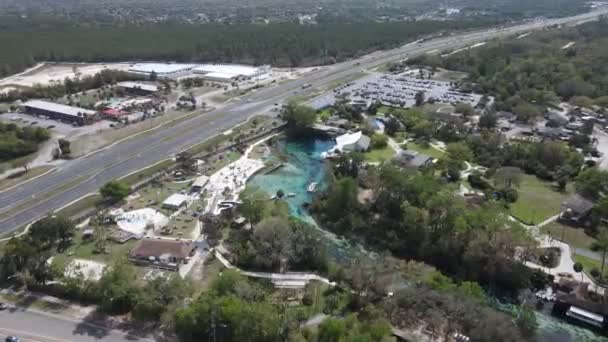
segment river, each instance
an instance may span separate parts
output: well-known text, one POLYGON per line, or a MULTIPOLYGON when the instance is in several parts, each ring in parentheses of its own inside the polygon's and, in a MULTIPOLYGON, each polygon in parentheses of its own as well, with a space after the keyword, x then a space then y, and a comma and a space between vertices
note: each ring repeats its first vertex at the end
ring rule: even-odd
MULTIPOLYGON (((279 190, 283 190, 285 194, 291 194, 295 195, 286 197, 291 214, 309 223, 324 237, 323 241, 330 256, 337 261, 347 262, 357 255, 371 255, 361 246, 353 246, 348 241, 320 228, 302 205, 311 202, 314 194, 307 191, 308 185, 312 182, 318 183, 316 191, 322 191, 328 187, 328 171, 326 163, 321 157, 321 153, 330 150, 335 144, 332 140, 315 137, 295 140, 282 137, 276 140, 276 149, 281 156, 272 156, 268 158, 276 158, 285 164, 282 167, 268 174, 258 174, 249 180, 249 184, 258 187, 273 196, 279 190)), ((537 312, 537 320, 539 324, 538 342, 608 342, 608 338, 596 334, 590 330, 578 327, 545 313, 537 312)), ((517 315, 517 307, 506 305, 497 305, 500 310, 517 315)))

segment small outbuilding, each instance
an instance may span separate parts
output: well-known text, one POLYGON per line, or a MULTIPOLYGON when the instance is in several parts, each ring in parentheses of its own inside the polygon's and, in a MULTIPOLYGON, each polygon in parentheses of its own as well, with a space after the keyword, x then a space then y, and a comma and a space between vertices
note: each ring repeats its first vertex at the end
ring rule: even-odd
POLYGON ((173 194, 163 201, 162 206, 163 208, 171 210, 178 210, 186 206, 188 202, 189 197, 185 195, 181 194, 173 194))
POLYGON ((164 239, 145 239, 139 241, 129 254, 131 261, 137 264, 156 267, 173 271, 178 271, 180 266, 188 262, 189 258, 195 254, 196 246, 191 241, 176 241, 164 239))

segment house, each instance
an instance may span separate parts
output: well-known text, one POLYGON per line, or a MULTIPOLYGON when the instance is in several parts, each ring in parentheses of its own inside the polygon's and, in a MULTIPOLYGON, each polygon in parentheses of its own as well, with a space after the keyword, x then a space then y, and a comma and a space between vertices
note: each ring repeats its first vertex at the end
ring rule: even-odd
POLYGON ((162 203, 162 207, 166 209, 173 210, 178 210, 181 208, 186 206, 188 202, 189 198, 188 196, 181 194, 174 194, 169 197, 162 203))
POLYGON ((393 163, 402 167, 406 167, 419 168, 428 166, 434 163, 434 158, 425 154, 410 150, 403 150, 398 153, 393 159, 393 163))
POLYGON ((141 265, 156 267, 173 271, 177 271, 181 265, 186 264, 196 251, 196 247, 194 243, 189 241, 176 241, 164 239, 145 239, 139 241, 130 252, 129 257, 132 262, 141 265))
POLYGON ((559 218, 562 220, 576 223, 580 223, 591 211, 595 205, 595 202, 587 198, 582 195, 577 193, 569 198, 564 202, 562 203, 561 210, 559 218))

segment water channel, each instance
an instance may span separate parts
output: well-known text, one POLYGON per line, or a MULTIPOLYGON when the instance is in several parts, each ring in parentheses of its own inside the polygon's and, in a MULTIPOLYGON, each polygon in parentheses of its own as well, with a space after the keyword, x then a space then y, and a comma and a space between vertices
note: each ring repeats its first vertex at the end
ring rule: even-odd
MULTIPOLYGON (((307 191, 308 185, 313 182, 317 183, 317 191, 322 191, 328 187, 328 172, 326 163, 321 158, 321 153, 330 149, 334 144, 332 140, 315 137, 295 140, 282 137, 277 139, 275 146, 279 156, 273 156, 269 158, 276 158, 283 163, 282 167, 270 173, 257 175, 250 179, 249 184, 256 186, 273 196, 279 190, 283 190, 285 194, 291 194, 286 199, 289 205, 291 214, 313 225, 319 232, 323 239, 330 256, 339 261, 346 261, 358 255, 369 254, 360 246, 354 246, 344 239, 339 238, 333 234, 322 229, 302 206, 312 201, 314 194, 307 191)), ((608 342, 608 338, 598 335, 591 331, 568 323, 556 317, 543 313, 537 312, 537 319, 539 326, 538 342, 608 342)), ((498 305, 500 310, 517 315, 517 307, 508 305, 498 305)))

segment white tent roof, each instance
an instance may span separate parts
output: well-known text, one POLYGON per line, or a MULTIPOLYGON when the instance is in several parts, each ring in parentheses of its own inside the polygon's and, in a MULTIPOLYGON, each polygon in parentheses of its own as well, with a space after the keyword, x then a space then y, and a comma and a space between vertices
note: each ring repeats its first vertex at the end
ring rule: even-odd
POLYGON ((177 207, 181 206, 184 202, 187 202, 189 198, 187 195, 179 194, 174 194, 169 197, 163 202, 163 205, 175 207, 177 207))
POLYGON ((136 64, 131 67, 128 71, 143 73, 150 73, 154 71, 158 74, 169 74, 187 70, 194 68, 197 65, 191 64, 174 64, 152 63, 139 63, 141 64, 136 64))
POLYGON ((40 100, 30 100, 23 104, 23 106, 28 107, 45 110, 52 112, 61 113, 66 115, 77 116, 80 114, 92 115, 95 114, 95 111, 77 107, 69 106, 52 102, 40 100))
POLYGON ((210 72, 206 74, 203 77, 218 79, 224 79, 229 80, 233 78, 239 76, 237 75, 228 73, 218 72, 210 72))
POLYGON ((343 146, 350 145, 356 143, 360 140, 362 136, 362 131, 357 131, 359 132, 351 133, 344 134, 335 138, 337 139, 336 140, 337 148, 341 149, 343 146))
POLYGON ((252 66, 242 65, 216 64, 204 64, 199 66, 194 69, 195 72, 208 73, 218 73, 229 74, 233 76, 253 76, 261 73, 261 68, 252 66))

